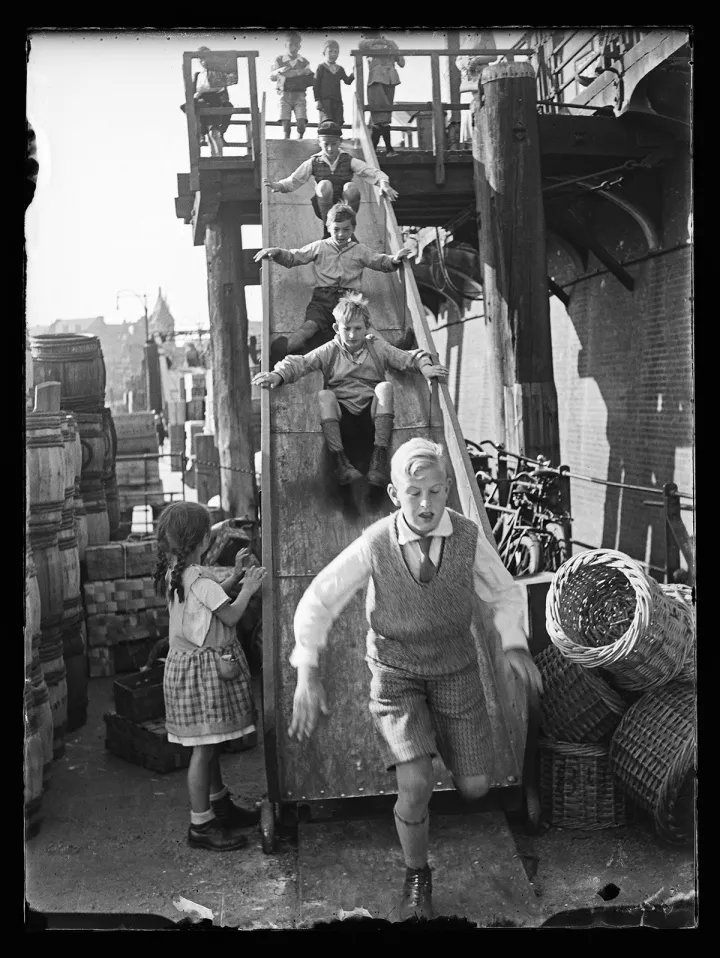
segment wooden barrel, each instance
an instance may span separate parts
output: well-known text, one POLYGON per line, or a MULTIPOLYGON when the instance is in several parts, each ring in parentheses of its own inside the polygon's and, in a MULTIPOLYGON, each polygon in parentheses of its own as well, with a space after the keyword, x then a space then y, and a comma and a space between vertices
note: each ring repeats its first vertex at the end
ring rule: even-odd
POLYGON ((63 641, 60 625, 42 629, 39 650, 40 662, 47 687, 53 722, 53 756, 56 760, 64 754, 67 719, 67 690, 66 673, 63 655, 63 641))
POLYGON ((34 383, 53 381, 62 383, 61 404, 63 408, 76 412, 95 412, 101 410, 104 405, 106 374, 101 345, 98 337, 90 335, 42 335, 31 338, 34 383))
POLYGON ((115 461, 117 453, 117 435, 112 414, 109 407, 105 407, 102 414, 103 422, 103 429, 106 439, 105 452, 102 473, 102 477, 104 481, 109 481, 113 476, 115 469, 115 461))
POLYGON ((54 526, 31 527, 30 535, 40 597, 41 617, 41 627, 57 625, 62 620, 63 604, 63 579, 58 542, 58 529, 54 526))
POLYGON ((88 543, 88 535, 87 514, 85 509, 84 502, 79 490, 79 482, 76 487, 76 491, 74 499, 74 518, 75 534, 78 545, 78 554, 80 562, 83 562, 85 558, 85 553, 88 543))
POLYGON ((103 486, 106 498, 110 541, 116 541, 119 536, 119 528, 120 522, 118 484, 114 473, 109 479, 103 480, 103 486))
POLYGON ((41 820, 40 816, 43 787, 43 775, 44 767, 43 744, 35 710, 32 683, 26 678, 24 694, 25 729, 24 750, 24 801, 27 838, 34 837, 39 828, 41 820))
POLYGON ((33 706, 36 724, 40 733, 43 754, 44 776, 44 782, 46 789, 49 785, 50 771, 53 758, 53 721, 49 698, 49 693, 40 661, 38 650, 37 661, 33 661, 31 676, 33 695, 33 706))
POLYGON ((80 489, 86 513, 87 535, 87 542, 88 546, 106 544, 109 540, 110 529, 106 498, 101 478, 99 477, 81 480, 80 489))
POLYGON ((33 640, 39 635, 41 628, 41 607, 40 592, 34 559, 31 550, 26 556, 25 599, 25 622, 24 626, 25 638, 25 655, 26 663, 30 663, 32 659, 33 640))
POLYGON ((77 413, 77 425, 80 435, 82 451, 81 478, 85 480, 90 479, 102 479, 103 473, 108 452, 109 434, 104 430, 103 414, 77 413))
POLYGON ((61 428, 64 445, 65 469, 65 494, 64 511, 73 510, 74 506, 75 480, 75 452, 77 432, 75 417, 71 414, 61 413, 61 428))
POLYGON ((70 512, 63 521, 58 538, 58 547, 63 583, 63 609, 74 608, 77 601, 80 597, 80 564, 77 539, 75 535, 74 515, 70 512))
POLYGON ((67 694, 67 732, 69 733, 86 724, 88 700, 88 673, 86 653, 87 646, 86 625, 80 597, 74 609, 67 610, 62 627, 63 656, 66 672, 67 694))
POLYGON ((26 419, 26 451, 29 482, 30 526, 45 525, 59 527, 65 502, 65 483, 66 479, 65 456, 65 446, 62 431, 60 414, 36 413, 28 413, 26 419))

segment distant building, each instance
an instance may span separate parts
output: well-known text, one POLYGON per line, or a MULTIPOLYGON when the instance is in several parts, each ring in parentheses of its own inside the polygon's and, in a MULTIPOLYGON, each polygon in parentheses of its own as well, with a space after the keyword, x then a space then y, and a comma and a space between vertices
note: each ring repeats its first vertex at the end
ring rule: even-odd
POLYGON ((175 333, 175 321, 159 286, 157 300, 149 319, 149 329, 151 337, 158 336, 164 341, 173 337, 175 333))

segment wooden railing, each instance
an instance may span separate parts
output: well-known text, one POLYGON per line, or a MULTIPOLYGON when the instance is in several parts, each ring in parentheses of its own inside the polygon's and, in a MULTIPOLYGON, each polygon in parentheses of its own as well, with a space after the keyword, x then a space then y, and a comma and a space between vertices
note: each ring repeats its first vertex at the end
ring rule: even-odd
MULTIPOLYGON (((469 105, 464 103, 447 103, 442 100, 440 72, 440 58, 444 57, 454 59, 459 56, 490 56, 494 58, 501 56, 511 59, 518 55, 530 56, 534 51, 516 48, 508 49, 467 48, 457 49, 439 48, 441 49, 416 49, 392 51, 396 56, 409 57, 429 57, 431 70, 432 100, 427 103, 426 110, 422 110, 423 105, 416 102, 397 102, 393 104, 393 111, 411 111, 430 112, 432 116, 432 147, 435 158, 435 180, 437 185, 443 185, 445 181, 445 155, 447 148, 447 140, 445 126, 445 111, 457 111, 469 109, 469 105)), ((365 101, 364 58, 383 54, 383 50, 373 51, 357 49, 350 51, 355 60, 356 91, 360 99, 360 108, 363 116, 370 107, 365 101)), ((405 127, 391 127, 390 129, 408 129, 405 127)))
POLYGON ((516 54, 533 47, 532 63, 537 75, 539 109, 543 112, 556 113, 580 95, 587 85, 607 70, 617 70, 621 63, 622 56, 639 42, 648 31, 628 29, 584 30, 577 29, 568 31, 532 32, 525 34, 515 47, 516 54))
POLYGON ((183 53, 183 73, 185 93, 185 108, 188 130, 188 139, 190 162, 190 190, 194 192, 199 189, 199 173, 201 154, 199 130, 199 116, 249 116, 249 119, 231 119, 229 124, 245 128, 246 140, 238 142, 226 141, 227 146, 244 149, 247 155, 254 162, 256 184, 259 188, 260 181, 260 166, 261 142, 256 65, 257 51, 212 51, 212 55, 232 57, 246 62, 250 103, 249 107, 198 108, 195 104, 192 70, 192 61, 201 59, 197 51, 183 53))

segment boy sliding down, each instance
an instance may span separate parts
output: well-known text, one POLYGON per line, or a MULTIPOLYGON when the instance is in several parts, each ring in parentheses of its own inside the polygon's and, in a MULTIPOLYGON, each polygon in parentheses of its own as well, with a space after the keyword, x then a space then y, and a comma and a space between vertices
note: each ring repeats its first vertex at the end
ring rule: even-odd
POLYGON ((359 436, 373 437, 373 451, 367 475, 369 484, 382 487, 387 484, 387 452, 394 422, 393 386, 385 378, 387 369, 420 371, 426 379, 436 378, 445 381, 448 369, 433 364, 427 353, 418 350, 411 353, 397 349, 369 332, 370 318, 367 302, 360 294, 347 293, 333 310, 335 338, 304 356, 289 356, 276 365, 272 372, 258 373, 252 383, 268 389, 291 383, 316 370, 322 370, 325 385, 318 395, 322 428, 327 446, 335 462, 338 483, 345 486, 361 476, 346 457, 345 445, 349 439, 359 436))
POLYGON ((520 679, 542 692, 540 675, 529 653, 522 622, 523 596, 482 531, 472 521, 446 507, 450 481, 441 445, 417 437, 402 445, 392 458, 389 495, 399 511, 371 525, 315 578, 299 602, 294 618, 295 644, 290 660, 298 673, 290 735, 302 742, 313 734, 320 712, 327 714, 326 696, 318 674, 318 659, 334 622, 356 592, 368 585, 366 603, 368 625, 366 658, 371 674, 369 710, 380 736, 387 769, 396 769, 398 796, 393 815, 406 864, 399 919, 414 916, 432 918, 432 878, 428 863, 429 803, 434 783, 432 756, 439 753, 461 795, 470 803, 488 793, 491 739, 471 624, 476 596, 491 609, 509 664, 520 679))
POLYGON ((260 250, 254 258, 255 263, 267 257, 287 268, 313 263, 315 277, 315 290, 306 311, 304 324, 289 337, 279 337, 271 344, 270 359, 273 365, 289 353, 298 353, 318 332, 322 332, 327 342, 332 336, 334 319, 333 310, 342 296, 351 291, 360 292, 363 269, 367 267, 376 271, 393 272, 399 268, 402 260, 413 253, 409 248, 402 248, 394 256, 378 253, 352 239, 356 221, 355 211, 347 205, 337 204, 328 213, 329 239, 316 241, 298 249, 266 248, 260 250))
POLYGON ((357 214, 360 203, 360 191, 352 182, 354 175, 359 176, 375 184, 383 195, 394 201, 399 194, 390 186, 388 176, 382 171, 366 164, 341 148, 342 129, 337 123, 326 121, 318 126, 318 140, 320 151, 301 164, 290 176, 276 182, 265 179, 264 185, 274 192, 293 192, 313 177, 316 183, 315 192, 311 200, 314 211, 325 226, 329 211, 337 203, 348 204, 357 214))

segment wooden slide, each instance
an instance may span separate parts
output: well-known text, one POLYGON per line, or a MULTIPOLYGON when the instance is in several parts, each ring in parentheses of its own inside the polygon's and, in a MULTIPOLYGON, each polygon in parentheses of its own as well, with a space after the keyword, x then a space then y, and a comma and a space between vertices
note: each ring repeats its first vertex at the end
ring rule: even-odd
MULTIPOLYGON (((300 744, 288 738, 296 676, 288 660, 294 644, 293 618, 299 599, 317 573, 368 526, 394 508, 386 496, 372 498, 365 479, 348 495, 337 487, 322 436, 316 394, 323 386, 318 372, 293 385, 262 393, 262 520, 263 564, 270 572, 263 593, 263 722, 269 800, 263 813, 264 850, 272 851, 275 820, 282 806, 394 793, 394 775, 385 771, 368 709, 370 673, 364 660, 367 628, 362 594, 355 597, 334 627, 320 667, 330 710, 310 743, 300 744)), ((418 374, 392 374, 397 410, 391 452, 411 437, 424 435, 444 444, 453 466, 452 507, 475 519, 488 537, 492 535, 446 386, 430 385, 418 374)), ((521 782, 526 716, 523 691, 508 672, 498 638, 478 602, 477 629, 488 638, 475 642, 495 744, 491 783, 501 789, 521 782)), ((396 343, 410 324, 421 347, 435 353, 411 267, 406 262, 394 275, 365 270, 364 291, 369 299, 373 324, 389 342, 396 343)), ((269 369, 269 344, 280 335, 288 335, 303 322, 313 283, 311 267, 288 269, 266 260, 262 266, 263 310, 262 369, 269 369)), ((322 226, 310 206, 313 186, 311 182, 292 194, 263 192, 263 247, 297 248, 322 237, 322 226)), ((361 180, 362 199, 356 233, 359 241, 378 251, 393 253, 403 245, 391 204, 361 180)), ((287 175, 318 149, 316 141, 265 139, 262 176, 275 180, 287 175)), ((378 164, 363 121, 356 123, 357 138, 342 146, 372 165, 378 164)), ((438 760, 438 790, 452 788, 449 775, 438 760)))

